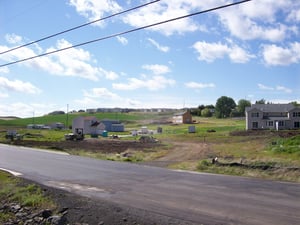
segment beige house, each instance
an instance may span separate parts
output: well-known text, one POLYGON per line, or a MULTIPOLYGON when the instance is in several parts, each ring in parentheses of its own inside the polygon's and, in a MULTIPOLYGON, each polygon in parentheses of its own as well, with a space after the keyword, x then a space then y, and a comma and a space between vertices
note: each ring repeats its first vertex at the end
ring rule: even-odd
POLYGON ((246 130, 263 129, 274 129, 278 130, 289 129, 300 129, 300 107, 297 107, 292 104, 254 104, 250 107, 246 107, 245 111, 246 115, 246 130))
POLYGON ((88 116, 86 117, 80 116, 75 118, 74 117, 72 124, 72 129, 73 133, 75 133, 75 129, 78 128, 82 128, 83 130, 83 134, 101 134, 105 128, 105 125, 99 122, 97 118, 93 116, 88 116))
POLYGON ((175 124, 191 124, 192 122, 192 116, 189 111, 187 111, 183 112, 177 113, 173 115, 172 122, 175 124))

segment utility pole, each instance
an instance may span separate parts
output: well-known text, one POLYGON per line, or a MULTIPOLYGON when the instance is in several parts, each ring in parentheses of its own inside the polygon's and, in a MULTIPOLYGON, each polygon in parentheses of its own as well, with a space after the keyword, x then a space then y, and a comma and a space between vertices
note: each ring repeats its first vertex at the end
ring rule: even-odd
POLYGON ((66 120, 66 128, 67 130, 69 126, 68 125, 68 117, 69 105, 67 103, 67 107, 66 120))

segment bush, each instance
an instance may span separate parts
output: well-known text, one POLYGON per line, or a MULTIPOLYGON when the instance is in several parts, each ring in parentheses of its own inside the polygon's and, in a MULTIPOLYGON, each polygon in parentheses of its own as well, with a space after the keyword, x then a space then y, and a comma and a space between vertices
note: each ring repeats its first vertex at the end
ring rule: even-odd
POLYGON ((212 164, 207 160, 202 160, 198 163, 197 170, 201 170, 199 171, 204 170, 205 170, 212 164))

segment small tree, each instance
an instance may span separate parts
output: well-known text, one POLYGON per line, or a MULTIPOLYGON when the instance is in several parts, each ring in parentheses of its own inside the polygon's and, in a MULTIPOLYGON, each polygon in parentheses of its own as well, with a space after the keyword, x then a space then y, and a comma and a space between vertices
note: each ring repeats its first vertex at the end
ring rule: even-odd
POLYGON ((206 117, 211 117, 212 115, 212 113, 210 109, 209 108, 205 108, 201 110, 201 116, 206 117))
POLYGON ((245 114, 245 108, 251 106, 251 102, 247 100, 243 99, 242 99, 238 101, 237 110, 238 114, 240 114, 240 116, 244 116, 245 114))
POLYGON ((235 101, 231 98, 226 96, 223 96, 218 99, 217 100, 215 108, 215 114, 217 118, 222 118, 229 117, 231 112, 235 109, 236 105, 235 101))

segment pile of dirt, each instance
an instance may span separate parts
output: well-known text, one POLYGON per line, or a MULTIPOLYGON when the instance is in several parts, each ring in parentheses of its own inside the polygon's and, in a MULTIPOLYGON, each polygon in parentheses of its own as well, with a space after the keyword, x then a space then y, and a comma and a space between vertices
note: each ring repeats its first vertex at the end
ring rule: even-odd
POLYGON ((277 131, 275 130, 239 130, 238 131, 234 131, 230 132, 230 135, 233 136, 267 136, 282 137, 286 138, 291 137, 298 135, 300 135, 300 130, 288 130, 290 131, 282 130, 277 131))
POLYGON ((95 152, 108 153, 120 153, 130 149, 143 151, 143 150, 159 146, 161 143, 142 143, 138 141, 117 140, 113 139, 86 139, 81 141, 60 141, 56 142, 50 141, 23 140, 16 140, 13 142, 11 144, 29 147, 33 147, 49 149, 56 150, 64 151, 71 150, 86 150, 95 152))

